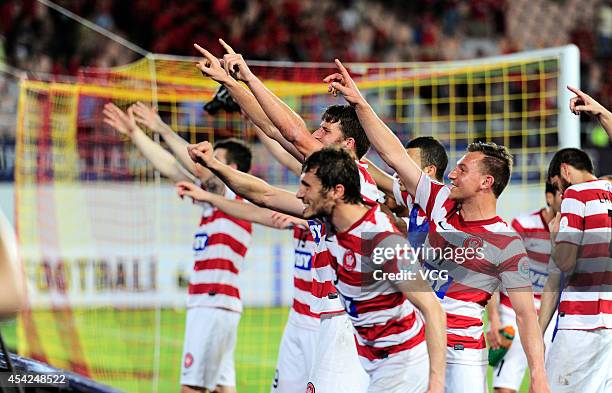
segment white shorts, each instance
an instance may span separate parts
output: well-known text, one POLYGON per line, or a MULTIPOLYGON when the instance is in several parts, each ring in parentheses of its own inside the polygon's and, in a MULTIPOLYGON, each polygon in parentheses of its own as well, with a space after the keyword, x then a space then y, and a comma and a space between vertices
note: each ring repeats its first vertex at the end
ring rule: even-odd
MULTIPOLYGON (((511 389, 517 391, 519 390, 527 368, 527 359, 521 343, 520 336, 516 322, 516 315, 512 312, 500 312, 500 318, 502 326, 513 326, 515 331, 515 336, 509 349, 497 366, 493 368, 493 387, 511 389)), ((547 353, 550 349, 555 326, 556 314, 555 312, 544 335, 544 342, 547 353)))
POLYGON ((612 329, 599 329, 594 331, 572 330, 559 330, 552 344, 546 364, 546 369, 550 386, 553 393, 587 392, 592 393, 612 393, 612 329))
POLYGON ((372 361, 362 358, 362 363, 370 378, 367 393, 421 393, 427 390, 429 379, 429 360, 426 343, 424 342, 409 350, 403 351, 380 360, 372 361))
POLYGON ((186 324, 180 383, 184 385, 202 387, 212 391, 218 386, 235 386, 234 352, 240 313, 217 308, 203 307, 187 308, 186 324))
POLYGON ((454 363, 447 363, 445 383, 445 393, 488 393, 487 382, 487 365, 470 365, 454 363))
POLYGON ((300 327, 295 324, 288 322, 285 327, 280 346, 278 356, 277 365, 271 389, 271 393, 303 393, 307 384, 310 370, 312 369, 314 357, 319 335, 318 330, 307 329, 300 327))
POLYGON ((322 319, 315 354, 315 359, 309 375, 309 379, 305 391, 309 393, 365 393, 367 389, 369 378, 359 362, 352 325, 347 315, 339 315, 322 319))

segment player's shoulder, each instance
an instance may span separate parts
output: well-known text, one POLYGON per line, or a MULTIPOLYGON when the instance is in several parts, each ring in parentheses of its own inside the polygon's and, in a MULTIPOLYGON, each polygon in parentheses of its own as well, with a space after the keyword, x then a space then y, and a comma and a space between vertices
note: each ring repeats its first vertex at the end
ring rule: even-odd
POLYGON ((524 229, 539 229, 544 228, 544 224, 541 217, 542 208, 537 210, 520 214, 514 218, 511 222, 511 227, 519 232, 524 229))
POLYGON ((587 201, 600 198, 601 192, 612 192, 612 186, 609 181, 603 180, 594 180, 572 185, 566 189, 563 193, 563 199, 576 199, 580 201, 587 201))

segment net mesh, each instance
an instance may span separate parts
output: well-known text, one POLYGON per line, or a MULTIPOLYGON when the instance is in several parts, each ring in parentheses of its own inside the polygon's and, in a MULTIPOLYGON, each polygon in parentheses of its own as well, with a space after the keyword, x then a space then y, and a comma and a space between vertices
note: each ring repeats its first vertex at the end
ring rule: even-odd
MULTIPOLYGON (((102 108, 109 100, 123 109, 137 101, 158 107, 161 118, 190 143, 233 136, 249 142, 255 151, 252 173, 272 183, 291 187, 298 180, 275 162, 254 139, 254 133, 238 113, 205 114, 203 107, 219 86, 199 74, 192 59, 152 57, 119 68, 83 70, 72 83, 28 80, 21 83, 17 136, 16 203, 18 233, 27 274, 31 282, 31 309, 20 318, 19 352, 61 367, 71 369, 127 391, 169 391, 178 388, 185 314, 184 302, 191 262, 190 241, 199 219, 199 210, 175 198, 172 185, 157 176, 151 164, 127 140, 102 122, 102 108)), ((350 64, 349 68, 374 110, 404 142, 419 135, 432 135, 446 145, 451 165, 461 156, 470 142, 484 140, 507 145, 516 158, 512 184, 540 184, 545 178, 545 164, 558 147, 558 88, 561 71, 559 55, 472 62, 389 64, 350 64)), ((291 296, 291 236, 256 227, 253 241, 241 279, 241 289, 246 308, 241 319, 235 358, 239 391, 267 392, 273 379, 278 346, 291 296)), ((251 67, 270 89, 303 116, 309 126, 316 128, 324 108, 343 101, 328 94, 322 78, 335 70, 328 64, 255 63, 251 67)), ((381 163, 373 151, 370 158, 381 163)))

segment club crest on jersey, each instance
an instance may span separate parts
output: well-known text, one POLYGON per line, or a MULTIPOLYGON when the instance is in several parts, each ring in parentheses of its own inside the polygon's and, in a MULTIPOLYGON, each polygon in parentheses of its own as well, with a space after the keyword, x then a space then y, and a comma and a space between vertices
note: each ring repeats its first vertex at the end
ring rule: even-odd
POLYGON ((185 368, 189 368, 193 363, 193 357, 191 353, 186 353, 185 356, 184 362, 184 366, 185 368))
POLYGON ((518 270, 521 275, 525 277, 530 277, 530 269, 528 259, 525 257, 518 262, 518 270))
POLYGON ((483 247, 483 241, 481 238, 473 236, 469 236, 471 237, 466 238, 463 243, 463 248, 466 249, 471 249, 475 250, 483 247))
POLYGON ((348 271, 352 271, 355 269, 356 265, 356 259, 355 255, 352 250, 347 250, 344 255, 343 258, 343 267, 348 271))
POLYGON ((312 382, 308 382, 306 389, 306 393, 315 393, 315 387, 313 383, 312 382))

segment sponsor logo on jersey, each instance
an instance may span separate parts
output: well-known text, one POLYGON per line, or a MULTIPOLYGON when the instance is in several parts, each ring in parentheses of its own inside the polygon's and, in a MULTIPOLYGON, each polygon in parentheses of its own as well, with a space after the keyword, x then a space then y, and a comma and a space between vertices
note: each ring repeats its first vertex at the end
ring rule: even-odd
POLYGON ((208 239, 208 234, 204 233, 196 233, 194 240, 193 247, 194 252, 199 252, 204 251, 207 245, 208 239))
POLYGON ((303 270, 310 270, 312 266, 312 255, 309 251, 305 251, 296 249, 295 252, 295 260, 294 264, 295 268, 303 270))

